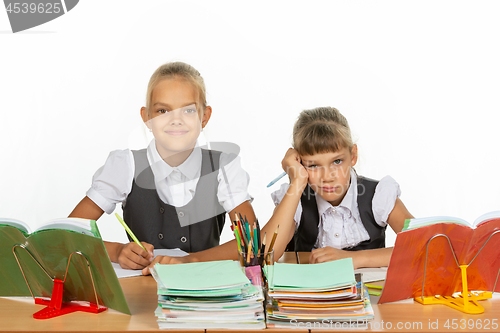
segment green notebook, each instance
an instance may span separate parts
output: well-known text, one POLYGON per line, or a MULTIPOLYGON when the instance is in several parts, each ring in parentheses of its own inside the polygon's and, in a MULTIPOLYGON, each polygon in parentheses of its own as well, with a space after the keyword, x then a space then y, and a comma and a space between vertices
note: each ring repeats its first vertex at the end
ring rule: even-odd
POLYGON ((249 285, 249 281, 237 262, 228 260, 216 261, 191 263, 172 265, 165 265, 155 264, 152 274, 157 282, 159 290, 172 290, 194 292, 200 295, 204 293, 221 292, 228 290, 241 289, 249 285))
MULTIPOLYGON (((126 300, 101 238, 95 221, 72 218, 66 218, 49 222, 32 232, 26 224, 20 221, 0 218, 0 264, 2 275, 0 286, 0 296, 31 296, 25 277, 28 282, 35 297, 50 297, 52 293, 53 283, 40 267, 36 261, 47 271, 50 277, 63 280, 71 253, 79 251, 88 259, 100 305, 128 314, 130 313, 126 300), (24 277, 14 254, 13 248, 24 271, 24 277), (26 249, 15 247, 17 245, 24 245, 26 249)), ((86 261, 81 255, 73 255, 69 266, 67 278, 64 284, 63 301, 82 301, 95 303, 95 296, 86 261)))
POLYGON ((274 277, 272 290, 292 290, 297 291, 315 289, 333 289, 356 284, 353 266, 352 258, 347 258, 316 264, 310 264, 306 265, 296 264, 276 263, 274 266, 274 277))

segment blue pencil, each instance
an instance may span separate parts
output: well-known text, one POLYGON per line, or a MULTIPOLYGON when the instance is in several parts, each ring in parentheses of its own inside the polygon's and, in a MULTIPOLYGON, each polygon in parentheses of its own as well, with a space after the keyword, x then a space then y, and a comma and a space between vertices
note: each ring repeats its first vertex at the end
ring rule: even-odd
POLYGON ((267 186, 268 187, 272 186, 273 185, 286 175, 288 174, 285 172, 284 172, 270 182, 267 186))

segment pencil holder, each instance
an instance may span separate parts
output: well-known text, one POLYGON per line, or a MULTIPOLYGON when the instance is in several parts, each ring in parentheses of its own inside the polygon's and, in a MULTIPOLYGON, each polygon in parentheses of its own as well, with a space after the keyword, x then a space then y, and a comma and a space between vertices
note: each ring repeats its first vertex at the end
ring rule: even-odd
POLYGON ((239 251, 239 261, 242 268, 253 285, 265 287, 267 289, 269 285, 272 285, 273 278, 274 272, 274 249, 269 252, 255 254, 254 252, 245 252, 239 251))

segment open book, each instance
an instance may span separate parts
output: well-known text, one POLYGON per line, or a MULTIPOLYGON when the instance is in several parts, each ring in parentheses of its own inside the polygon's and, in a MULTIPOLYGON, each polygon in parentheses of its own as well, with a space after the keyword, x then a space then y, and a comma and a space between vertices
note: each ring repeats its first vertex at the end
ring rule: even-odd
POLYGON ((430 296, 437 295, 450 296, 454 293, 462 290, 462 280, 459 265, 468 265, 467 274, 468 290, 477 291, 495 291, 500 292, 500 283, 495 284, 500 267, 500 210, 482 215, 471 224, 463 219, 442 216, 407 220, 403 229, 397 236, 388 271, 385 286, 379 302, 383 303, 422 296, 422 289, 425 275, 425 284, 423 296, 430 296))
POLYGON ((23 232, 25 236, 27 236, 34 232, 38 232, 43 230, 56 229, 63 229, 72 231, 100 238, 101 237, 96 225, 96 223, 93 223, 89 220, 77 218, 69 218, 57 219, 49 221, 36 228, 36 230, 32 231, 29 225, 22 221, 13 219, 4 218, 0 218, 0 225, 5 226, 11 226, 15 227, 23 232))
POLYGON ((406 219, 404 227, 402 231, 409 230, 425 226, 432 225, 440 223, 452 223, 462 225, 474 229, 481 225, 481 224, 486 223, 492 220, 500 218, 500 211, 495 211, 484 214, 471 223, 463 219, 455 217, 445 216, 439 216, 422 218, 406 219))
POLYGON ((26 223, 10 219, 0 218, 0 265, 2 272, 2 280, 0 284, 0 296, 31 296, 45 298, 51 298, 54 283, 52 279, 64 280, 66 271, 68 269, 63 291, 64 301, 73 301, 96 302, 93 284, 97 295, 99 304, 125 313, 130 314, 124 295, 108 256, 95 221, 75 218, 68 218, 50 221, 32 231, 26 223), (90 265, 91 274, 88 270, 87 260, 90 265), (70 255, 72 260, 68 266, 70 255))

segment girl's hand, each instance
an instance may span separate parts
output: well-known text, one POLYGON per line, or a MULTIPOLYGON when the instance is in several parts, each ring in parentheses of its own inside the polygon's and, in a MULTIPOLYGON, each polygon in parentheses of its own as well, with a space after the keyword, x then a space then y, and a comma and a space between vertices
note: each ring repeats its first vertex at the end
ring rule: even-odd
POLYGON ((289 148, 284 157, 282 161, 282 166, 283 170, 287 173, 290 178, 291 183, 295 181, 299 182, 300 185, 306 186, 308 179, 308 175, 307 171, 301 163, 301 159, 297 151, 293 148, 289 148))
POLYGON ((154 257, 153 252, 154 246, 148 243, 142 242, 141 243, 147 251, 144 251, 139 245, 134 242, 129 242, 131 243, 125 244, 119 249, 117 254, 118 262, 122 268, 127 269, 142 269, 150 264, 154 257))
POLYGON ((356 258, 358 254, 363 251, 346 251, 338 249, 331 247, 323 247, 325 248, 320 248, 312 250, 309 259, 309 264, 319 263, 352 257, 353 261, 354 269, 359 268, 357 264, 357 260, 356 258))
POLYGON ((163 264, 175 264, 186 263, 190 262, 190 261, 188 257, 190 256, 180 257, 160 256, 158 256, 154 258, 154 259, 147 267, 143 268, 142 273, 144 275, 149 275, 151 274, 149 269, 155 265, 156 263, 163 264))

